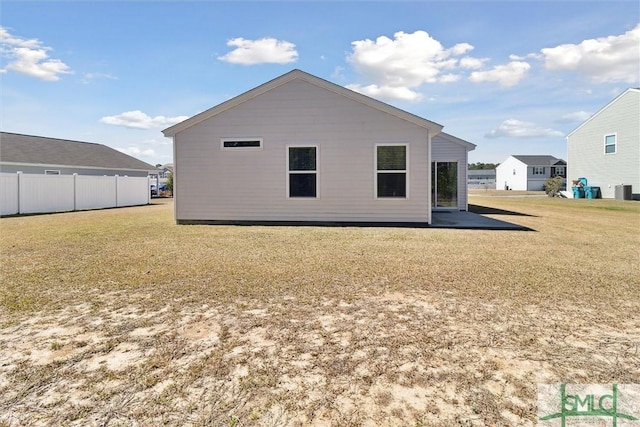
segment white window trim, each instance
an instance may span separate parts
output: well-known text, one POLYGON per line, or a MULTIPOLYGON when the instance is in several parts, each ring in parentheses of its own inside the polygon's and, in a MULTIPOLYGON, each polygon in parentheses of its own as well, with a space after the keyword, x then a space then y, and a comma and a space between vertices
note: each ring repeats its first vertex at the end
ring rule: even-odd
POLYGON ((222 150, 235 151, 261 150, 263 147, 263 138, 257 137, 225 137, 220 139, 220 146, 222 150), (260 141, 260 147, 225 147, 225 142, 244 142, 247 141, 260 141))
POLYGON ((609 155, 616 154, 617 152, 617 133, 609 133, 604 135, 603 142, 603 151, 605 155, 609 155), (608 137, 613 135, 614 139, 614 144, 607 144, 607 137, 608 137), (606 148, 609 145, 613 145, 614 149, 614 151, 610 153, 607 153, 606 148))
POLYGON ((320 166, 319 168, 320 160, 320 152, 318 144, 288 144, 285 151, 286 163, 285 171, 286 179, 285 178, 286 186, 286 198, 290 200, 313 200, 320 199, 320 166), (289 171, 289 152, 290 148, 315 148, 316 154, 316 167, 315 171, 289 171), (290 174, 306 174, 309 173, 316 173, 316 197, 290 197, 290 174))
POLYGON ((532 169, 532 175, 538 176, 542 175, 542 176, 546 175, 546 167, 540 166, 533 166, 532 169))
POLYGON ((409 199, 410 193, 409 167, 410 163, 410 147, 409 143, 404 142, 402 143, 374 143, 374 160, 373 164, 374 172, 374 179, 373 192, 375 200, 398 200, 403 201, 409 199), (406 146, 406 159, 405 170, 387 170, 379 172, 377 166, 377 150, 379 146, 406 146), (401 172, 406 174, 406 193, 405 197, 378 197, 378 173, 401 173, 401 172))

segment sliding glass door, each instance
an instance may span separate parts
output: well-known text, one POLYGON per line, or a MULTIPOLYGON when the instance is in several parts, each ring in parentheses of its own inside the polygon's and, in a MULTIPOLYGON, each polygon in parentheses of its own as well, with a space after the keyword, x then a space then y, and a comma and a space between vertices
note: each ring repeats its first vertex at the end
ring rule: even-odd
POLYGON ((432 208, 436 209, 440 208, 445 209, 458 209, 458 185, 457 181, 458 171, 458 166, 457 162, 432 162, 432 208))

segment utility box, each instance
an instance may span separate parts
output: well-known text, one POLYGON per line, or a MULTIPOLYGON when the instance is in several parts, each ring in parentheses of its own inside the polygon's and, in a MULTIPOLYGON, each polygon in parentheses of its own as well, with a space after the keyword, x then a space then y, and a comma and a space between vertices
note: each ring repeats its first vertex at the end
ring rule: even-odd
POLYGON ((630 185, 616 185, 615 188, 615 199, 618 200, 631 200, 632 198, 632 186, 630 185))

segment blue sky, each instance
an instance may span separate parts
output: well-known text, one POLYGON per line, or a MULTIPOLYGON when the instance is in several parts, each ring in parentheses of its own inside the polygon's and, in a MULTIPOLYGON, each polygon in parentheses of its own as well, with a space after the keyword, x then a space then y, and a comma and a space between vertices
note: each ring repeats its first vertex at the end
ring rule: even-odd
POLYGON ((470 155, 469 162, 501 162, 511 154, 548 154, 566 158, 565 135, 629 87, 640 87, 640 7, 637 1, 376 1, 273 2, 161 1, 3 1, 0 19, 1 130, 106 144, 152 164, 172 162, 171 139, 164 138, 160 130, 296 68, 361 92, 445 126, 444 131, 478 145, 470 155))

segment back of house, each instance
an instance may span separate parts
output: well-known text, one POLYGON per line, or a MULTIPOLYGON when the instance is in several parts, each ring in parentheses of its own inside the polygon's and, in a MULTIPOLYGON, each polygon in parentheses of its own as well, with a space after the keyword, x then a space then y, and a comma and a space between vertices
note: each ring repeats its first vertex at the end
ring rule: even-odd
MULTIPOLYGON (((431 139, 440 134, 442 126, 298 70, 295 70, 165 130, 163 134, 174 138, 174 193, 176 222, 183 223, 429 223, 431 219, 431 139)), ((464 183, 464 205, 466 209, 466 154, 474 145, 462 141, 456 145, 464 155, 456 154, 463 164, 452 173, 464 183)), ((450 191, 457 209, 461 191, 457 186, 450 191)))

